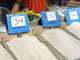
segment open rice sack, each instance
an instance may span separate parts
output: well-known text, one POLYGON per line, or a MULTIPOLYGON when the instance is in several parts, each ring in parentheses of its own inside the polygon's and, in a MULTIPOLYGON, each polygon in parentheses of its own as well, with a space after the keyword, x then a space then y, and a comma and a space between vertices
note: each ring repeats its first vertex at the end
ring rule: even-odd
POLYGON ((23 36, 19 38, 17 38, 17 37, 8 42, 7 43, 7 44, 16 56, 18 59, 19 60, 58 60, 51 52, 45 45, 40 42, 39 41, 36 37, 32 36, 24 35, 26 36, 23 36))
POLYGON ((6 48, 5 50, 1 44, 0 45, 0 60, 14 60, 8 52, 7 50, 6 52, 6 48))
MULTIPOLYGON (((45 39, 45 43, 46 41, 49 42, 54 48, 55 46, 55 50, 56 49, 64 56, 62 57, 66 57, 68 60, 72 60, 75 59, 73 60, 78 59, 80 58, 80 42, 75 38, 69 34, 64 31, 65 30, 57 29, 52 29, 54 30, 49 30, 42 33, 41 36, 45 39)), ((52 48, 52 47, 51 46, 51 48, 52 48)))
POLYGON ((66 29, 75 35, 80 38, 80 23, 76 22, 72 23, 70 26, 69 25, 66 29))

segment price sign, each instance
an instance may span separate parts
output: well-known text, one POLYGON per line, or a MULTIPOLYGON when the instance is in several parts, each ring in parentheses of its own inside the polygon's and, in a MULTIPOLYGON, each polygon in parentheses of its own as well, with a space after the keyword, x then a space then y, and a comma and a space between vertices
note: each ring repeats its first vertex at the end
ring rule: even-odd
POLYGON ((31 31, 29 29, 28 17, 27 14, 15 14, 11 15, 7 15, 7 19, 8 29, 8 33, 11 34, 20 33, 27 32, 31 31))
POLYGON ((12 27, 17 27, 26 26, 25 19, 25 17, 23 16, 18 16, 16 17, 12 17, 11 19, 12 27))
POLYGON ((79 19, 78 16, 78 15, 77 11, 72 11, 74 12, 69 12, 70 16, 71 21, 72 20, 79 19))
POLYGON ((48 11, 44 12, 41 12, 42 23, 44 28, 48 27, 52 27, 59 26, 61 25, 59 16, 57 11, 48 11))
POLYGON ((70 8, 72 9, 67 9, 65 10, 67 22, 68 25, 72 24, 74 22, 80 22, 80 14, 79 10, 80 10, 79 8, 70 8))
POLYGON ((48 21, 52 21, 56 20, 56 16, 55 12, 47 12, 47 17, 48 21))

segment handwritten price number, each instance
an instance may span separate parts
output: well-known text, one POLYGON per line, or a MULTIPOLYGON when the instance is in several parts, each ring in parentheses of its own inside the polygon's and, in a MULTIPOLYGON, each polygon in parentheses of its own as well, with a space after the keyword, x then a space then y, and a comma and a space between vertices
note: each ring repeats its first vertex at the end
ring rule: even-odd
POLYGON ((78 19, 78 16, 77 11, 73 11, 75 12, 70 12, 70 18, 71 20, 78 19))
POLYGON ((25 17, 23 16, 19 16, 17 17, 13 17, 11 18, 12 26, 13 27, 19 27, 27 25, 25 23, 25 17))
POLYGON ((47 17, 48 21, 52 21, 56 20, 56 16, 55 12, 47 12, 47 17))

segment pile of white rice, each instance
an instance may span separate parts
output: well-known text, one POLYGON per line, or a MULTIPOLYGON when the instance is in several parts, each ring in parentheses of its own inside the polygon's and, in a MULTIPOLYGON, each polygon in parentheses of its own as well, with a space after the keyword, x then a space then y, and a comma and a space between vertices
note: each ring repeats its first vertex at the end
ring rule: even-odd
POLYGON ((75 35, 80 38, 80 23, 76 22, 73 23, 69 26, 67 28, 69 31, 75 35))
POLYGON ((17 38, 17 37, 8 42, 7 43, 10 48, 17 57, 19 60, 58 60, 50 51, 47 47, 43 44, 35 37, 31 37, 26 35, 27 36, 23 36, 19 38, 17 38))
POLYGON ((42 33, 41 36, 51 44, 52 44, 52 46, 56 48, 59 52, 69 60, 72 60, 80 57, 80 42, 76 39, 64 31, 59 29, 52 29, 54 30, 49 30, 42 33))

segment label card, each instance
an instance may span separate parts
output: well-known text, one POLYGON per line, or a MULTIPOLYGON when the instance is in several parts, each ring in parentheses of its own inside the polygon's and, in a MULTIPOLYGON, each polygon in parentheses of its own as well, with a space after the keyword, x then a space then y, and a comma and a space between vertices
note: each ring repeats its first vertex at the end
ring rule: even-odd
POLYGON ((42 23, 44 28, 49 27, 53 27, 60 26, 61 25, 59 16, 57 11, 44 11, 46 12, 41 12, 42 23))
POLYGON ((17 27, 26 26, 25 19, 25 17, 23 16, 19 16, 17 17, 12 17, 11 19, 12 27, 17 27))
POLYGON ((8 15, 7 14, 7 19, 8 29, 8 33, 11 34, 20 33, 27 32, 31 31, 29 29, 28 17, 27 14, 15 14, 11 15, 12 14, 8 15))
POLYGON ((79 10, 80 10, 79 8, 73 8, 69 9, 66 9, 65 11, 67 22, 68 25, 72 24, 74 22, 80 22, 80 14, 79 10))
POLYGON ((52 21, 56 20, 56 16, 55 12, 47 12, 47 17, 48 21, 52 21))
POLYGON ((74 12, 69 12, 70 16, 71 21, 72 20, 79 19, 78 16, 78 15, 77 11, 72 11, 74 12))
POLYGON ((6 27, 0 27, 0 32, 7 32, 6 27))

